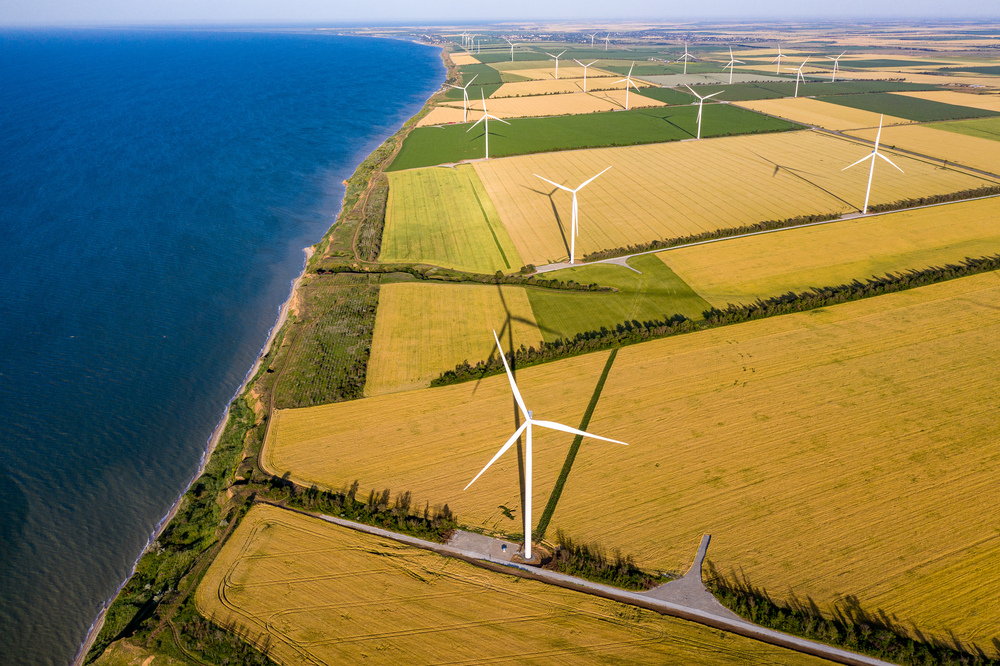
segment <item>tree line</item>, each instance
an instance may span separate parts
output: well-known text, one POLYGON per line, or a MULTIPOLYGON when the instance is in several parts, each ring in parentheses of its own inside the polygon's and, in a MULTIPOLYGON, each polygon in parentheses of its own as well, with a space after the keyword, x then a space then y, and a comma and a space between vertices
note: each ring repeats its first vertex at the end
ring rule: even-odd
POLYGON ((524 275, 535 270, 533 266, 522 267, 520 274, 505 274, 501 271, 492 274, 449 271, 434 267, 425 266, 385 264, 367 265, 353 263, 351 264, 329 264, 315 269, 316 273, 322 275, 346 274, 379 275, 398 273, 408 274, 420 280, 454 283, 468 283, 530 286, 556 290, 592 292, 614 292, 614 288, 593 283, 589 284, 582 284, 572 280, 567 281, 540 278, 536 275, 524 275))
POLYGON ((630 555, 624 555, 616 549, 610 557, 600 545, 576 542, 560 529, 556 534, 556 549, 551 562, 545 567, 565 574, 630 590, 641 591, 651 589, 670 580, 669 578, 655 576, 639 569, 630 555))
MULTIPOLYGON (((592 352, 619 347, 669 336, 783 314, 808 310, 904 290, 966 276, 1000 269, 1000 254, 974 259, 968 258, 961 263, 872 277, 863 282, 858 280, 838 286, 817 288, 801 293, 792 292, 747 304, 730 304, 724 309, 712 308, 703 312, 704 319, 697 322, 678 314, 658 320, 643 321, 633 320, 620 323, 612 329, 606 328, 579 333, 571 339, 560 339, 529 347, 522 346, 506 354, 511 364, 520 368, 592 352)), ((443 373, 431 381, 431 386, 442 386, 478 379, 505 372, 498 355, 472 365, 466 361, 443 373)))

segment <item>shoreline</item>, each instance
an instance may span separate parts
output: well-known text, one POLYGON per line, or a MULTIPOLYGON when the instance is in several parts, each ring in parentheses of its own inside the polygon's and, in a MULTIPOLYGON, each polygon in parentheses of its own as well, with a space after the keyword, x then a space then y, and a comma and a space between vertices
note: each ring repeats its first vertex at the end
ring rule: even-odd
MULTIPOLYGON (((202 474, 228 423, 230 406, 247 388, 259 370, 264 358, 270 351, 275 340, 287 322, 290 310, 297 297, 300 285, 307 272, 310 259, 314 256, 317 247, 337 225, 344 210, 347 194, 347 187, 330 225, 315 244, 302 249, 305 256, 300 273, 292 280, 288 296, 280 306, 278 314, 265 342, 237 390, 227 402, 220 419, 207 441, 196 471, 171 505, 168 511, 155 525, 142 550, 137 556, 128 573, 113 593, 103 604, 71 662, 71 666, 82 666, 102 628, 108 611, 123 589, 135 574, 138 564, 151 545, 163 532, 176 515, 187 492, 202 474)), ((399 128, 382 136, 373 150, 364 155, 354 166, 345 182, 350 179, 369 156, 425 108, 432 97, 440 92, 442 84, 426 99, 415 113, 403 120, 399 128)), ((408 39, 396 39, 437 49, 444 55, 444 47, 408 39)), ((445 80, 449 70, 445 66, 445 80)))

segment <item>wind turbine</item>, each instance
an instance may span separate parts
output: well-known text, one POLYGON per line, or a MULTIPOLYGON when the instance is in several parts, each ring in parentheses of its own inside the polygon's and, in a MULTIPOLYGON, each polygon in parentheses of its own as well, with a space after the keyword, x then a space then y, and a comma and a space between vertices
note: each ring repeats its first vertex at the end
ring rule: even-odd
POLYGON ((478 75, 473 76, 465 86, 460 86, 449 84, 451 88, 463 90, 463 108, 464 110, 463 123, 467 122, 468 108, 469 101, 467 91, 467 89, 475 79, 478 75))
POLYGON ((880 157, 902 173, 906 173, 878 150, 879 146, 883 120, 884 116, 880 114, 880 123, 873 151, 867 156, 843 169, 843 171, 863 162, 871 158, 871 164, 864 206, 862 214, 866 216, 868 207, 870 191, 872 183, 874 168, 876 162, 875 157, 880 157))
POLYGON ((591 45, 593 49, 594 43, 594 39, 597 33, 592 33, 594 34, 590 34, 591 40, 591 45))
POLYGON ((606 37, 605 37, 603 41, 605 41, 605 50, 607 51, 608 49, 610 34, 609 32, 606 37))
POLYGON ((686 69, 687 63, 689 59, 693 60, 697 59, 695 57, 689 54, 688 49, 687 43, 685 43, 685 51, 683 55, 678 58, 675 62, 682 61, 684 62, 684 68, 683 72, 686 76, 686 69))
POLYGON ((778 54, 774 60, 772 60, 772 63, 777 63, 776 74, 780 74, 780 62, 782 58, 788 58, 789 56, 782 54, 780 44, 778 46, 778 54))
POLYGON ((524 484, 524 539, 523 556, 525 560, 531 561, 532 523, 531 503, 532 497, 532 425, 584 437, 620 444, 628 446, 625 442, 599 436, 554 422, 533 419, 533 411, 528 410, 519 391, 495 331, 494 336, 516 403, 525 421, 479 473, 463 490, 467 489, 501 456, 525 433, 524 484))
POLYGON ((558 71, 559 57, 563 55, 567 51, 565 50, 557 55, 549 54, 551 53, 545 52, 545 53, 555 60, 555 79, 558 80, 558 71))
POLYGON ((574 59, 574 63, 575 62, 584 68, 584 92, 587 92, 587 69, 599 61, 596 60, 586 65, 579 61, 574 59))
POLYGON ((802 69, 808 61, 809 57, 808 55, 806 58, 797 70, 796 75, 796 84, 794 97, 797 98, 797 94, 800 80, 804 83, 805 81, 804 76, 802 73, 802 69))
POLYGON ((832 78, 831 82, 835 82, 835 78, 839 67, 839 59, 845 55, 846 51, 838 56, 834 57, 826 56, 828 60, 829 59, 834 61, 834 66, 833 71, 832 78))
POLYGON ((730 79, 729 84, 732 85, 733 81, 733 73, 735 64, 746 64, 745 62, 736 60, 734 59, 732 50, 731 45, 729 48, 731 57, 730 61, 723 68, 730 68, 730 79))
POLYGON ((492 118, 497 121, 510 125, 510 123, 489 114, 486 109, 484 93, 481 89, 482 102, 483 104, 483 116, 466 131, 468 132, 477 126, 480 122, 484 122, 485 138, 485 159, 489 160, 489 137, 488 120, 492 118))
POLYGON ((699 98, 699 108, 697 116, 697 134, 696 139, 700 139, 700 134, 702 118, 703 101, 716 95, 721 94, 725 90, 718 91, 704 97, 699 95, 691 89, 691 87, 685 84, 689 91, 697 97, 699 98))
POLYGON ((516 45, 509 40, 505 38, 503 40, 507 41, 511 48, 511 62, 514 62, 514 48, 516 45))
POLYGON ((628 74, 626 78, 621 80, 615 81, 614 83, 626 82, 626 101, 625 110, 629 110, 629 86, 635 87, 638 92, 639 88, 631 79, 631 74, 634 67, 634 61, 633 61, 628 74))
POLYGON ((611 168, 609 167, 580 185, 576 189, 572 189, 535 174, 540 179, 556 187, 572 194, 572 204, 571 227, 570 234, 571 238, 570 259, 569 264, 574 264, 575 246, 575 237, 579 234, 578 225, 578 204, 577 193, 601 175, 611 168))

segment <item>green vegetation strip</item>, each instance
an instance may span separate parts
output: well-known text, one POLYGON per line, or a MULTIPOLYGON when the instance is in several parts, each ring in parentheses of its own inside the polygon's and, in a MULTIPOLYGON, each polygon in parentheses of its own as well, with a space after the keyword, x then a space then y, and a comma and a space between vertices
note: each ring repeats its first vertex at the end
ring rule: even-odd
POLYGON ((986 139, 996 141, 1000 141, 1000 117, 973 120, 939 123, 933 125, 934 128, 948 131, 973 137, 986 139))
MULTIPOLYGON (((645 144, 694 138, 697 127, 697 107, 681 106, 541 118, 510 119, 510 125, 490 122, 490 157, 497 157, 572 149, 645 144)), ((395 171, 482 158, 485 154, 483 123, 470 130, 470 124, 417 128, 411 132, 389 170, 395 171)), ((701 136, 708 137, 785 131, 801 129, 799 125, 728 105, 715 105, 705 110, 701 136)))
MULTIPOLYGON (((799 96, 824 96, 884 92, 921 91, 938 89, 933 85, 886 81, 808 81, 799 85, 799 96)), ((792 97, 795 93, 795 81, 786 82, 767 82, 726 85, 722 84, 700 85, 694 88, 702 96, 722 91, 715 99, 726 101, 746 101, 792 97)))
MULTIPOLYGON (((905 290, 967 276, 1000 269, 1000 254, 976 259, 967 259, 959 265, 948 265, 893 274, 831 287, 816 288, 805 292, 788 294, 744 305, 730 305, 725 309, 712 308, 703 312, 703 321, 696 322, 681 315, 662 320, 621 322, 613 330, 605 329, 578 334, 571 339, 540 343, 539 347, 521 348, 508 355, 511 363, 521 368, 602 350, 615 348, 670 336, 784 314, 809 310, 905 290)), ((503 373, 504 369, 499 358, 492 357, 473 366, 466 362, 432 380, 431 386, 450 385, 503 373)))
POLYGON ((872 93, 861 95, 848 95, 820 96, 820 100, 845 106, 920 122, 1000 116, 997 112, 976 108, 955 105, 924 99, 887 93, 872 93))

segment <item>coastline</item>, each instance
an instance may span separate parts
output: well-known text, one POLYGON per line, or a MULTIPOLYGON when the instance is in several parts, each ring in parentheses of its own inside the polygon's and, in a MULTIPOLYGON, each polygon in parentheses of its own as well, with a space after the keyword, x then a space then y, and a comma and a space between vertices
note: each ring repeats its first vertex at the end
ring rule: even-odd
MULTIPOLYGON (((72 666, 82 666, 102 628, 108 611, 123 589, 135 574, 138 564, 149 548, 159 537, 176 515, 185 495, 202 474, 228 423, 230 404, 244 393, 257 374, 265 357, 270 351, 275 340, 287 322, 290 311, 297 298, 301 283, 307 272, 310 260, 315 254, 318 247, 338 224, 344 211, 348 193, 346 187, 344 195, 330 225, 316 243, 303 249, 305 256, 300 273, 292 280, 288 296, 281 305, 275 322, 269 332, 266 340, 240 385, 226 404, 221 417, 208 439, 197 469, 165 514, 155 525, 142 550, 137 556, 128 573, 113 593, 105 602, 90 627, 76 654, 71 662, 72 666)), ((381 137, 373 150, 361 157, 354 166, 348 179, 352 177, 368 157, 391 137, 425 109, 432 98, 439 93, 444 84, 443 80, 440 87, 427 98, 415 113, 403 120, 399 127, 381 137)), ((410 39, 399 40, 439 49, 443 61, 447 55, 443 46, 425 43, 410 39)), ((445 81, 448 74, 448 67, 445 61, 445 81)))

